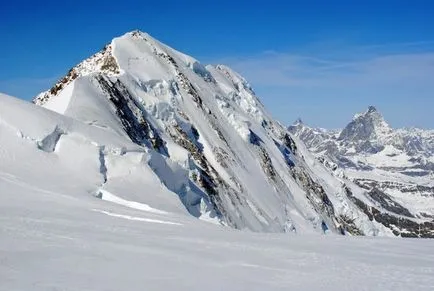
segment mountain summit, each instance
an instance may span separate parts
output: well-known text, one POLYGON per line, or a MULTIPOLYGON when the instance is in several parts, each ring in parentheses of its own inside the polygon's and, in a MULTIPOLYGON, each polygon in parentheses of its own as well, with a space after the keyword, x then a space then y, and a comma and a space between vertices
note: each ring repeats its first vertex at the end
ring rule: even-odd
POLYGON ((373 106, 369 106, 368 110, 365 112, 360 114, 356 114, 353 119, 342 131, 339 136, 339 140, 351 141, 356 142, 361 142, 368 141, 376 139, 381 138, 391 132, 391 129, 384 119, 380 112, 373 106))
POLYGON ((367 113, 372 113, 377 112, 377 111, 376 107, 371 105, 371 106, 368 107, 367 113))

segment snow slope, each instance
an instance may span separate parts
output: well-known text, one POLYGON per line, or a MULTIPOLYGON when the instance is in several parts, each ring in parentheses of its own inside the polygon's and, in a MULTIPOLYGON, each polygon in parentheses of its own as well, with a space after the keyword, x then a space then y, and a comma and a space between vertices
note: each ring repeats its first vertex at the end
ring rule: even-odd
MULTIPOLYGON (((143 210, 138 210, 96 199, 89 199, 84 195, 70 196, 65 192, 54 192, 48 182, 41 180, 38 188, 4 175, 3 168, 0 184, 0 291, 42 290, 132 290, 292 290, 432 290, 434 283, 434 259, 431 240, 409 239, 356 238, 333 236, 270 234, 261 234, 231 230, 174 213, 156 214, 143 210)), ((50 180, 51 184, 63 184, 63 181, 50 180)))
POLYGON ((315 161, 307 150, 298 146, 284 127, 273 119, 260 102, 246 80, 226 66, 204 66, 196 60, 161 43, 144 32, 135 31, 114 39, 105 49, 75 67, 50 90, 41 94, 34 100, 36 104, 97 128, 104 129, 127 139, 152 153, 148 163, 165 186, 178 196, 189 213, 196 217, 237 228, 263 232, 293 232, 304 233, 328 231, 361 235, 391 235, 390 231, 380 224, 370 220, 354 203, 348 195, 348 187, 315 161))

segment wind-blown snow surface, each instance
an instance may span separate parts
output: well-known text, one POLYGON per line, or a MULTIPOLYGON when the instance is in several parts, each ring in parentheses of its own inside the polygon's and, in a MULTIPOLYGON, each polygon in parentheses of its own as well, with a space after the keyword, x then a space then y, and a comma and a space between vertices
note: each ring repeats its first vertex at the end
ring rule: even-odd
POLYGON ((129 208, 65 191, 47 190, 66 181, 39 181, 38 188, 16 177, 6 176, 3 171, 0 181, 0 291, 17 290, 114 290, 273 290, 434 290, 434 260, 432 240, 410 239, 353 238, 336 236, 269 234, 235 231, 175 213, 159 214, 129 208))
POLYGON ((11 97, 0 95, 0 290, 216 290, 286 290, 290 289, 317 290, 432 290, 434 283, 434 259, 431 240, 359 239, 347 237, 313 235, 263 234, 233 230, 196 219, 187 212, 175 193, 168 191, 144 161, 153 154, 106 129, 94 127, 11 97), (109 183, 102 190, 102 183, 109 183))

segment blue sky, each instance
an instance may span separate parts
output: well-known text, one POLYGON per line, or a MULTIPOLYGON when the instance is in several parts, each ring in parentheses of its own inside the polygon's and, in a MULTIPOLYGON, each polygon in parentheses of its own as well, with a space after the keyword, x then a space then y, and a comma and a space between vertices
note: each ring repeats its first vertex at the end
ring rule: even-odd
POLYGON ((277 119, 288 124, 300 116, 307 124, 331 128, 343 127, 356 112, 364 111, 370 105, 376 105, 393 127, 414 126, 434 128, 434 1, 428 0, 354 0, 224 1, 191 1, 187 0, 145 1, 23 1, 1 1, 0 8, 0 34, 2 38, 0 49, 0 91, 28 100, 41 91, 47 89, 72 66, 99 50, 114 37, 134 29, 146 31, 161 41, 206 63, 224 63, 234 68, 248 79, 263 102, 277 119))

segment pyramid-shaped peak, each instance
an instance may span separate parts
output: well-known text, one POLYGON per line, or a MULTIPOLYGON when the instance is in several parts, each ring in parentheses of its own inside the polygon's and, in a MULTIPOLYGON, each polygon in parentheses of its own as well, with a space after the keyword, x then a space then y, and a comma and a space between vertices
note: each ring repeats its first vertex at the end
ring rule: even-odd
POLYGON ((150 34, 146 32, 137 29, 124 33, 124 34, 114 38, 112 42, 126 41, 139 42, 144 41, 159 46, 167 46, 167 45, 161 42, 150 34))
POLYGON ((103 49, 78 64, 69 70, 66 76, 62 77, 51 89, 36 96, 33 102, 39 105, 44 105, 51 97, 55 96, 75 80, 81 77, 94 74, 101 74, 111 77, 127 73, 141 80, 167 80, 172 78, 171 71, 174 67, 193 67, 198 61, 191 57, 175 50, 154 38, 147 33, 139 30, 132 30, 112 39, 110 43, 105 45, 103 49))
POLYGON ((392 130, 378 110, 373 106, 369 106, 367 111, 363 113, 356 114, 353 119, 342 131, 339 137, 340 140, 355 141, 362 141, 374 139, 387 135, 392 130))
POLYGON ((150 38, 154 39, 149 33, 142 31, 138 29, 134 29, 136 30, 133 30, 124 34, 123 36, 128 36, 139 37, 150 38))
POLYGON ((368 113, 374 113, 378 112, 377 108, 373 106, 369 106, 367 112, 368 113))
POLYGON ((383 117, 376 107, 371 105, 372 106, 369 106, 367 110, 361 113, 358 113, 354 115, 353 120, 368 119, 372 119, 383 120, 383 117))
POLYGON ((138 29, 135 29, 131 31, 126 33, 127 34, 143 34, 147 35, 149 34, 145 32, 138 29))

